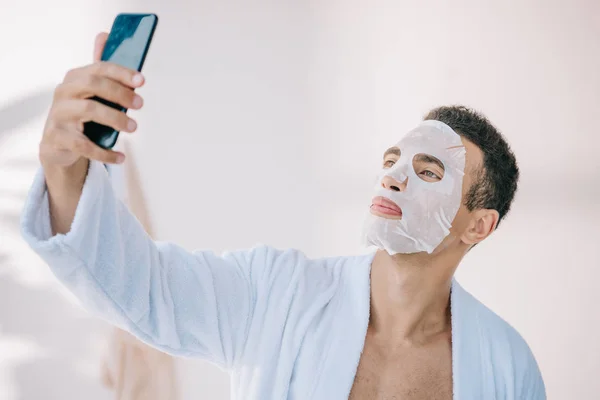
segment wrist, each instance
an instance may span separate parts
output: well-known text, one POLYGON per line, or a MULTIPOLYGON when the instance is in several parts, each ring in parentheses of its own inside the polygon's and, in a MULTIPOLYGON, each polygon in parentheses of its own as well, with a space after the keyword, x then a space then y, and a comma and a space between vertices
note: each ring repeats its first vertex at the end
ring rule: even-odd
POLYGON ((42 160, 41 162, 45 177, 48 185, 59 184, 63 185, 66 184, 81 184, 84 180, 89 167, 89 160, 82 157, 74 163, 68 166, 60 165, 53 163, 46 163, 42 160))

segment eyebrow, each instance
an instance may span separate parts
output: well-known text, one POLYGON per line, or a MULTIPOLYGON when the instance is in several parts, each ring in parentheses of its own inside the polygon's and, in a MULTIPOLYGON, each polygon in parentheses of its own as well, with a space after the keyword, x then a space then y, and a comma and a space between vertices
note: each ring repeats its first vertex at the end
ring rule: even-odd
POLYGON ((419 162, 430 163, 436 164, 441 170, 445 172, 445 168, 443 164, 440 160, 433 156, 421 153, 422 154, 417 154, 415 157, 415 161, 419 162))
POLYGON ((387 149, 384 154, 383 157, 384 158, 391 154, 395 155, 399 157, 401 153, 399 148, 397 147, 392 147, 388 149, 387 149))

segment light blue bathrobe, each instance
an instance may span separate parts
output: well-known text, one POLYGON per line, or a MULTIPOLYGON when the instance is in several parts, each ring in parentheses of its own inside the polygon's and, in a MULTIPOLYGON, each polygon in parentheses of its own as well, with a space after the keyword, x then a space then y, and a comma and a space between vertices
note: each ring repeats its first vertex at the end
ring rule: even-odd
MULTIPOLYGON (((297 250, 279 250, 265 246, 218 256, 209 251, 189 252, 173 244, 151 240, 136 219, 116 196, 105 169, 100 163, 92 161, 71 230, 68 234, 51 236, 48 199, 42 170, 38 173, 29 194, 22 218, 22 234, 32 248, 44 259, 58 279, 94 314, 132 333, 145 342, 172 355, 203 358, 230 372, 232 398, 248 400, 312 399, 325 400, 348 399, 363 346, 369 319, 371 255, 310 259, 297 250)), ((454 282, 451 296, 453 375, 454 400, 510 399, 545 399, 545 388, 536 362, 528 346, 515 330, 454 282)))

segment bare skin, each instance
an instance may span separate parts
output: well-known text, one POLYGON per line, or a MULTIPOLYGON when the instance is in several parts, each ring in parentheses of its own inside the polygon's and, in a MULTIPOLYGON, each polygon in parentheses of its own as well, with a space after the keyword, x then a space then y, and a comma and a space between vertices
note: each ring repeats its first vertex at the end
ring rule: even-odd
MULTIPOLYGON (((432 254, 423 253, 390 255, 384 251, 378 251, 372 264, 371 273, 371 314, 364 346, 350 396, 351 400, 420 399, 453 399, 450 294, 452 278, 461 260, 472 246, 488 237, 494 230, 498 220, 498 211, 481 209, 470 211, 462 204, 454 220, 450 233, 432 254)), ((475 145, 463 138, 466 151, 466 171, 463 181, 463 198, 467 193, 482 162, 482 153, 475 145)), ((430 170, 432 174, 425 173, 425 178, 433 182, 442 172, 433 165, 424 165, 414 167, 417 174, 430 170)), ((405 190, 407 182, 398 182, 389 176, 382 180, 382 186, 391 190, 405 190)), ((385 153, 384 164, 392 165, 399 156, 385 153)))
POLYGON ((452 399, 452 376, 451 345, 450 332, 442 332, 431 338, 429 342, 420 344, 408 343, 398 343, 392 338, 382 336, 369 329, 360 363, 355 380, 350 399, 452 399))
POLYGON ((48 191, 53 234, 67 233, 70 229, 81 194, 90 160, 97 160, 104 163, 120 163, 124 161, 124 154, 109 150, 104 150, 89 140, 83 133, 83 124, 88 121, 94 121, 114 128, 123 132, 134 132, 137 124, 124 113, 88 99, 93 96, 97 96, 131 109, 142 108, 143 100, 134 93, 134 89, 141 86, 144 81, 142 75, 135 71, 113 64, 99 61, 107 37, 107 33, 101 33, 96 38, 93 64, 69 71, 60 85, 56 88, 52 105, 45 126, 40 146, 39 157, 44 170, 48 191))
POLYGON ((379 251, 374 260, 371 273, 371 316, 363 350, 350 399, 452 399, 451 323, 449 301, 451 276, 443 269, 432 265, 420 266, 405 264, 401 270, 396 260, 384 251, 379 251))

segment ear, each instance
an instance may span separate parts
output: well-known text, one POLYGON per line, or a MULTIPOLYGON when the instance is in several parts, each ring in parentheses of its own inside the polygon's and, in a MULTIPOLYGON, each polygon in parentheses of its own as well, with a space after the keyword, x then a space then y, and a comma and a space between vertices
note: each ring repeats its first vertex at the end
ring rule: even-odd
POLYGON ((468 227, 461 237, 461 239, 465 244, 473 245, 482 241, 490 235, 496 228, 499 218, 499 213, 496 210, 482 209, 475 211, 471 214, 471 218, 468 227))

